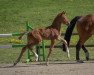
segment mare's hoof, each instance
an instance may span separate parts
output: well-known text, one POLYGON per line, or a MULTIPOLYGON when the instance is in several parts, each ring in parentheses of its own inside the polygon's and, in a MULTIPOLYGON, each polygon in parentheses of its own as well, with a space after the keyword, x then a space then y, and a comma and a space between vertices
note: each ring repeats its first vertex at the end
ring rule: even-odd
POLYGON ((89 59, 89 57, 86 57, 87 62, 89 59))
POLYGON ((83 63, 85 62, 81 60, 77 60, 77 63, 83 63))

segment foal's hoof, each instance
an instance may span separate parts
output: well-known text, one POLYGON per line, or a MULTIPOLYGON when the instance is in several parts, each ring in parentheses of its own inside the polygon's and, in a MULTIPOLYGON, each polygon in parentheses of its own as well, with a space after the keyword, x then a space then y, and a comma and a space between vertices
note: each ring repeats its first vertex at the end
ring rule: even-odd
POLYGON ((13 67, 16 66, 17 63, 15 63, 14 62, 13 67))
POLYGON ((46 66, 49 66, 49 62, 46 62, 46 66))
POLYGON ((77 63, 83 63, 85 62, 81 60, 77 60, 77 63))
POLYGON ((16 65, 14 62, 13 67, 16 65))

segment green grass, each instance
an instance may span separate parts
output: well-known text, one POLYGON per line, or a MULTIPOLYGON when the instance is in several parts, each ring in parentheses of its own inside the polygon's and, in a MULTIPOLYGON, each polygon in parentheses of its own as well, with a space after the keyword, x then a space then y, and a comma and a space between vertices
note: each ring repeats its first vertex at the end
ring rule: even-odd
MULTIPOLYGON (((94 1, 92 0, 0 0, 0 34, 3 33, 9 33, 18 32, 22 32, 26 30, 25 25, 26 21, 29 21, 33 28, 38 28, 45 27, 51 25, 52 22, 56 15, 60 12, 65 11, 67 12, 67 16, 69 19, 70 20, 74 17, 78 15, 85 15, 90 13, 94 13, 94 1)), ((17 57, 19 53, 21 48, 16 48, 14 49, 0 49, 0 63, 12 63, 17 57)), ((64 56, 67 54, 61 52, 60 49, 57 49, 53 51, 53 55, 51 57, 52 60, 61 60, 61 58, 65 60, 68 59, 64 56)), ((0 45, 4 44, 8 44, 9 42, 11 45, 11 39, 13 39, 13 37, 11 38, 0 38, 0 45)), ((73 39, 71 40, 71 44, 76 44, 77 40, 78 40, 78 36, 73 36, 73 39)), ((75 48, 73 49, 71 49, 72 58, 70 59, 75 60, 75 48)), ((91 44, 93 44, 93 41, 91 40, 94 40, 93 37, 86 42, 86 43, 91 44)), ((66 28, 65 24, 63 27, 62 25, 62 30, 60 31, 65 32, 66 28)), ((27 54, 25 54, 22 59, 22 61, 25 61, 26 55, 27 54)), ((89 48, 90 50, 89 50, 92 56, 93 57, 94 57, 93 55, 94 53, 92 52, 93 50, 91 52, 91 48, 89 48)), ((84 58, 84 56, 83 52, 81 52, 82 58, 84 58)), ((76 29, 73 31, 76 32, 76 29)), ((15 39, 18 37, 14 37, 15 39)), ((48 41, 47 44, 49 43, 48 41)))

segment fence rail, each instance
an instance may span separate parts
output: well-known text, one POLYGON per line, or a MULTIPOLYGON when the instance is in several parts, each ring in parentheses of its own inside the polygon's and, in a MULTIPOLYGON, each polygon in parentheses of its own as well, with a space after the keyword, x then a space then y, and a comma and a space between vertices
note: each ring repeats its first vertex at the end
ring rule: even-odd
MULTIPOLYGON (((55 46, 53 47, 55 48, 62 48, 62 45, 57 45, 55 46)), ((85 45, 85 47, 94 47, 94 45, 85 45)), ((68 47, 75 47, 77 45, 71 45, 68 47)), ((50 48, 50 46, 48 45, 46 45, 45 48, 50 48)), ((39 47, 42 48, 42 46, 39 47)))
MULTIPOLYGON (((78 33, 72 33, 72 35, 78 35, 78 33)), ((64 35, 66 33, 61 33, 61 35, 64 35)))
MULTIPOLYGON (((26 45, 24 44, 17 44, 13 45, 12 46, 10 45, 0 45, 0 48, 5 48, 3 47, 8 48, 13 47, 11 48, 16 47, 22 47, 26 45)), ((4 37, 13 36, 18 36, 22 33, 13 33, 11 34, 0 34, 0 37, 4 37)), ((62 48, 62 46, 61 45, 58 45, 54 46, 54 48, 62 48)), ((94 45, 84 45, 87 47, 94 47, 94 45)), ((68 47, 75 47, 77 45, 71 45, 68 47)), ((50 46, 48 45, 46 45, 45 48, 50 48, 50 46)), ((74 33, 71 35, 78 35, 78 33, 74 33)), ((61 33, 61 35, 64 35, 66 33, 61 33)), ((42 46, 39 47, 42 48, 42 46)))

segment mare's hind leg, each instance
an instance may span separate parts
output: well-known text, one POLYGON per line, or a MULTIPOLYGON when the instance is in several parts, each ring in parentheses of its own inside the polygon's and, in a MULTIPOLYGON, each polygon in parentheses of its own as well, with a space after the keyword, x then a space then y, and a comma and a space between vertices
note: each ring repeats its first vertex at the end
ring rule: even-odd
POLYGON ((84 45, 82 45, 82 48, 85 53, 86 57, 87 62, 89 59, 89 53, 87 49, 86 49, 84 45))
POLYGON ((79 56, 79 52, 81 48, 81 47, 79 40, 76 46, 76 58, 77 62, 82 63, 84 62, 82 61, 81 61, 79 56))
POLYGON ((79 54, 81 47, 85 53, 87 61, 88 59, 89 61, 89 53, 83 44, 82 47, 79 41, 78 42, 76 46, 76 58, 77 62, 84 63, 82 62, 84 61, 80 60, 79 54))
POLYGON ((20 60, 24 52, 26 51, 27 45, 24 47, 23 47, 19 56, 16 61, 15 61, 13 66, 15 66, 20 60))
MULTIPOLYGON (((89 34, 85 34, 82 36, 80 36, 80 39, 76 46, 76 58, 77 62, 82 62, 79 57, 79 53, 81 47, 84 51, 85 53, 87 51, 85 47, 83 46, 86 41, 88 40, 91 35, 89 34)), ((88 59, 89 52, 88 55, 85 57, 88 59)))

